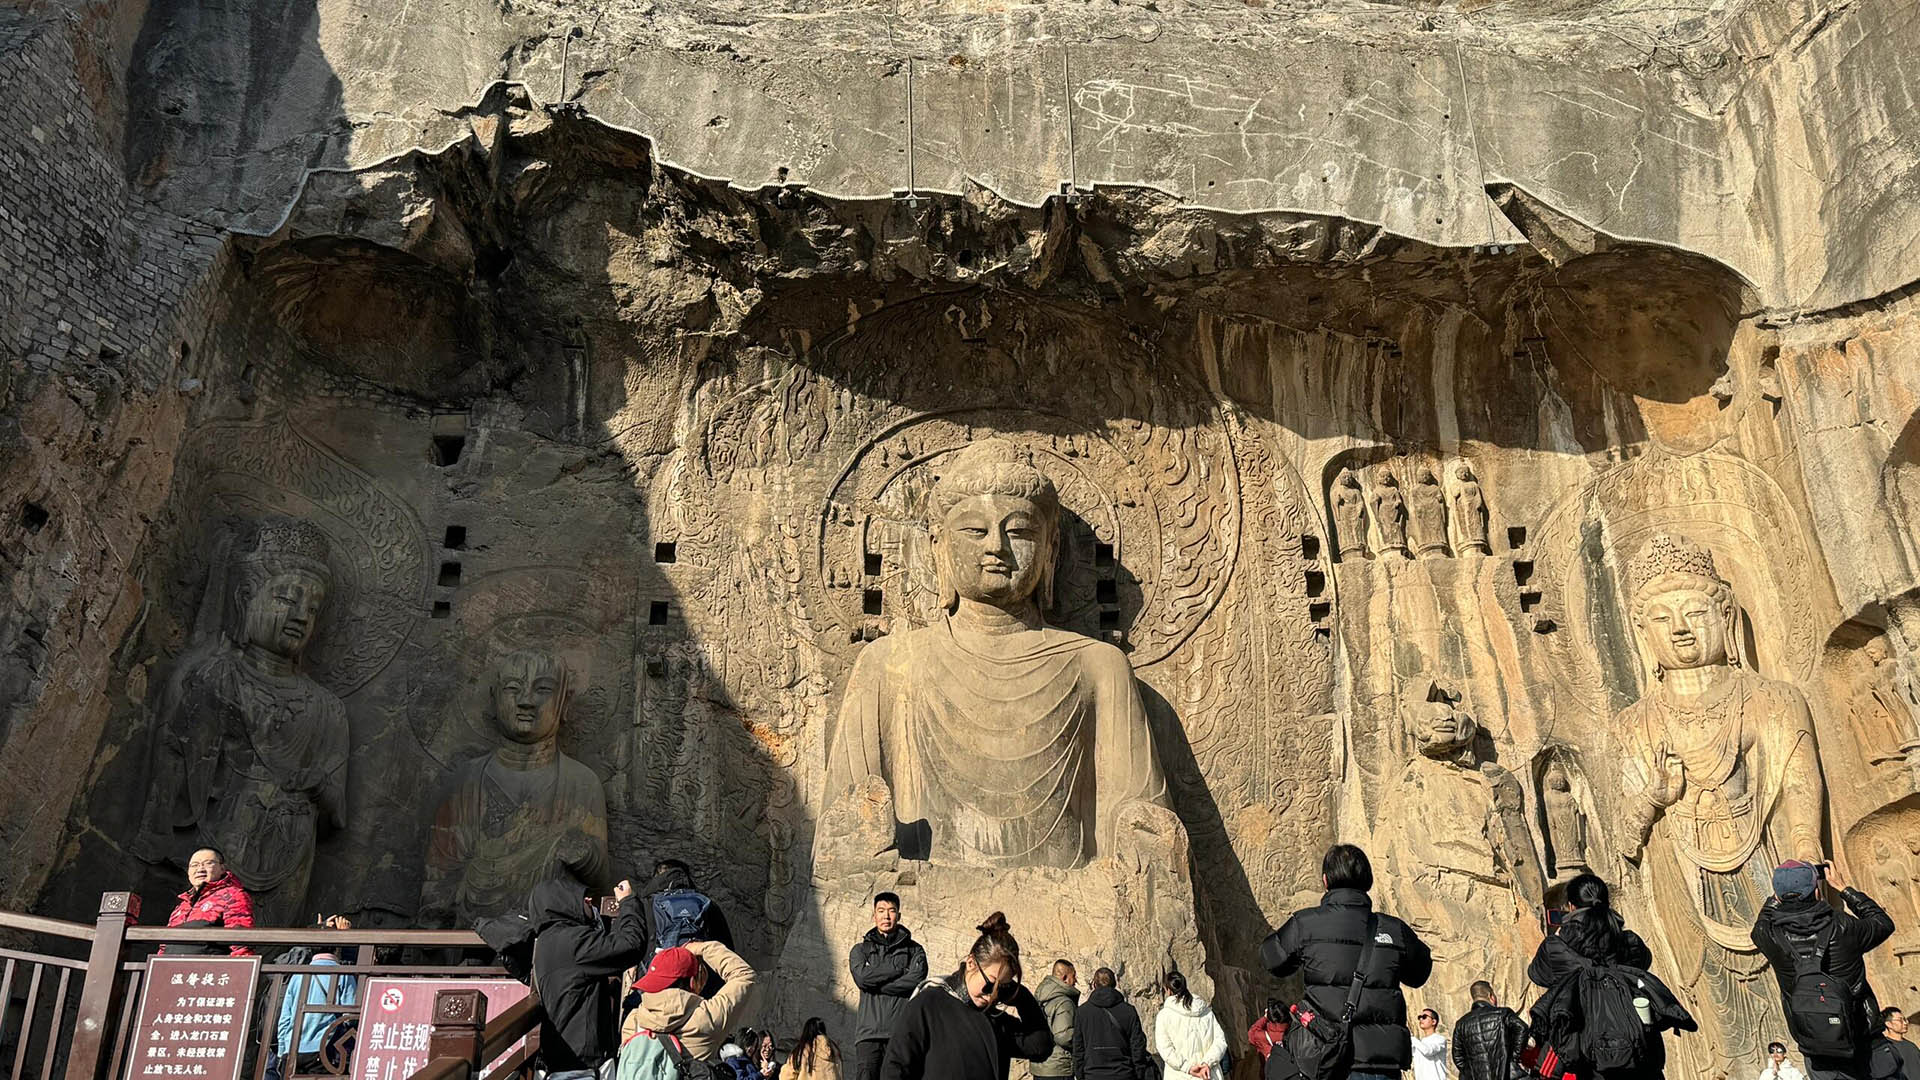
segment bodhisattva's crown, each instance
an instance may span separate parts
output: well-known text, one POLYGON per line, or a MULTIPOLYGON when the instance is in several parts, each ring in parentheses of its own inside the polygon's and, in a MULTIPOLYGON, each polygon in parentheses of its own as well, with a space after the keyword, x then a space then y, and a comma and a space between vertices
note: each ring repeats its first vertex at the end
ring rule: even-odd
POLYGON ((329 543, 324 533, 310 523, 294 520, 264 521, 255 531, 252 543, 239 556, 240 561, 262 564, 272 569, 296 567, 311 569, 323 574, 328 572, 329 543))
POLYGON ((1682 536, 1663 533, 1654 536, 1629 565, 1629 581, 1633 595, 1638 596, 1648 584, 1668 574, 1686 574, 1710 580, 1724 586, 1728 584, 1718 573, 1711 552, 1682 536))

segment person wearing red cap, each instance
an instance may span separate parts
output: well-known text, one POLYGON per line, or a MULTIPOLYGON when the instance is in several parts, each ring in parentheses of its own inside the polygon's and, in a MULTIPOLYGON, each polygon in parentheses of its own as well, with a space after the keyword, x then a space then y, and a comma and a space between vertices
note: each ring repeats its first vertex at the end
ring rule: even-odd
POLYGON ((641 993, 641 1002, 626 1015, 622 1030, 623 1043, 639 1036, 672 1036, 693 1059, 717 1063, 728 1032, 757 977, 754 969, 728 947, 716 941, 692 941, 657 952, 634 987, 641 993), (711 999, 701 996, 715 975, 723 984, 711 999))

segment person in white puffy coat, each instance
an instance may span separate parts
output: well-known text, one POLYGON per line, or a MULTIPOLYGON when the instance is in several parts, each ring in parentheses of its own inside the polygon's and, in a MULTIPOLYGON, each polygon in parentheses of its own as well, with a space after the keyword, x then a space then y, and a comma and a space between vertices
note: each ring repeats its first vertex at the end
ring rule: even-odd
POLYGON ((1158 1014, 1154 1027, 1154 1051, 1164 1062, 1163 1080, 1224 1080, 1223 1064, 1228 1048, 1226 1034, 1206 1001, 1191 995, 1183 975, 1176 971, 1165 978, 1166 1000, 1158 1014))

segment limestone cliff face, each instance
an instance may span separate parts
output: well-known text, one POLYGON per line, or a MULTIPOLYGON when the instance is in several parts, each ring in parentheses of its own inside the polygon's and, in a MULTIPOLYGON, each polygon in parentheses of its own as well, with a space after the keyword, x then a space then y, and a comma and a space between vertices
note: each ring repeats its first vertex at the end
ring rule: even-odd
MULTIPOLYGON (((298 516, 325 533, 333 583, 302 663, 345 707, 351 739, 344 828, 319 837, 310 905, 403 924, 417 916, 434 789, 490 743, 484 673, 514 648, 553 649, 576 678, 560 745, 605 783, 611 856, 623 872, 675 855, 700 865, 750 954, 797 990, 770 1008, 800 1009, 858 921, 820 904, 832 834, 825 761, 844 685, 863 648, 935 615, 922 500, 957 447, 996 434, 1045 462, 1065 512, 1053 622, 1121 646, 1136 672, 1179 828, 1143 829, 1103 878, 862 869, 861 890, 907 877, 939 906, 936 969, 989 906, 1006 907, 1024 941, 1087 961, 1197 960, 1230 1016, 1265 1000, 1259 938, 1317 890, 1317 854, 1338 838, 1375 851, 1386 896, 1439 945, 1438 1009, 1483 974, 1520 999, 1516 967, 1557 887, 1585 866, 1611 879, 1692 1005, 1718 1019, 1675 1060, 1697 1077, 1752 1059, 1778 1022, 1724 1007, 1752 958, 1712 942, 1672 894, 1668 819, 1644 856, 1628 834, 1645 781, 1620 717, 1659 695, 1628 566, 1654 535, 1679 534, 1713 553, 1740 666, 1803 697, 1823 783, 1819 841, 1908 926, 1920 861, 1920 730, 1915 727, 1919 362, 1912 5, 1658 9, 1544 2, 1479 10, 1185 3, 935 7, 262 4, 34 5, 0 11, 0 62, 22 73, 0 144, 0 269, 26 286, 0 295, 0 844, 0 903, 82 915, 105 885, 168 888, 167 847, 144 803, 168 680, 222 642, 233 538, 261 515, 298 516), (1105 957, 1090 925, 1130 928, 1105 957), (1192 917, 1153 899, 1192 891, 1192 917)), ((1916 994, 1917 941, 1905 928, 1874 974, 1890 1001, 1916 994)))

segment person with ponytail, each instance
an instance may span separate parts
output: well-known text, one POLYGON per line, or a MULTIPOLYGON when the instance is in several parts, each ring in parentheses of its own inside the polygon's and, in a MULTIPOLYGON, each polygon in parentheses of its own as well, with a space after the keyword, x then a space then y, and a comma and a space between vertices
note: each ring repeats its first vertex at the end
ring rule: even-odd
POLYGON ((1032 1062, 1044 1061, 1054 1050, 1054 1038, 1043 1008, 1021 983, 1020 950, 1003 913, 995 911, 978 927, 979 935, 953 973, 929 980, 901 1011, 894 1024, 880 1072, 880 1080, 1006 1080, 1011 1062, 1016 1057, 1032 1062))
POLYGON ((1657 1080, 1664 1075, 1666 1054, 1662 1031, 1697 1031, 1696 1021, 1665 985, 1649 971, 1652 961, 1650 950, 1613 909, 1608 884, 1588 872, 1575 877, 1566 887, 1565 917, 1557 933, 1543 940, 1528 968, 1528 977, 1546 991, 1531 1009, 1532 1031, 1543 1043, 1543 1060, 1554 1064, 1541 1072, 1551 1077, 1569 1071, 1583 1080, 1657 1080))
POLYGON ((1191 993, 1184 975, 1176 970, 1167 974, 1163 981, 1166 998, 1156 1020, 1154 1031, 1154 1049, 1163 1061, 1163 1080, 1225 1080, 1222 1065, 1228 1049, 1225 1031, 1212 1013, 1208 1002, 1191 993))
POLYGON ((825 1021, 817 1016, 805 1021, 799 1039, 780 1073, 781 1080, 841 1080, 842 1074, 841 1051, 827 1034, 825 1021))

